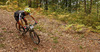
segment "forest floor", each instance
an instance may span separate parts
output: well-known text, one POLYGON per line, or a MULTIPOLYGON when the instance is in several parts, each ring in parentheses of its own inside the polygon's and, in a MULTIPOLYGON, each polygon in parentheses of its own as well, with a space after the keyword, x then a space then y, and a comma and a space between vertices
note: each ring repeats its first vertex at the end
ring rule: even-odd
MULTIPOLYGON (((36 14, 34 14, 34 16, 36 19, 37 21, 38 19, 38 25, 36 25, 37 29, 34 30, 38 33, 36 34, 39 34, 40 40, 40 44, 38 45, 34 44, 30 38, 28 34, 23 37, 18 31, 15 26, 16 21, 15 20, 13 16, 13 13, 15 12, 8 12, 5 10, 1 10, 0 8, 0 52, 100 52, 100 34, 91 32, 86 35, 77 33, 67 32, 61 27, 65 24, 64 23, 53 19, 48 18, 42 15, 36 14)), ((34 22, 29 19, 26 19, 31 21, 31 23, 34 22)))

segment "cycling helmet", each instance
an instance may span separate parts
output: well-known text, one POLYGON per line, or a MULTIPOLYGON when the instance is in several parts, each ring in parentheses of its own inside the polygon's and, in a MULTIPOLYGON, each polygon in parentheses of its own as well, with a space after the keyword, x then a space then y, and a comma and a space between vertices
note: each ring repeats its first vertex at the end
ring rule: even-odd
POLYGON ((30 13, 30 8, 25 8, 24 11, 28 13, 30 13))

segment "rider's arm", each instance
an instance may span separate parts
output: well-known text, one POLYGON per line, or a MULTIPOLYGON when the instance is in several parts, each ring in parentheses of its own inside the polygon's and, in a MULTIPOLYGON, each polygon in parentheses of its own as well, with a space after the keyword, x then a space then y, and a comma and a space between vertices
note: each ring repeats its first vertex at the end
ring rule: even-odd
POLYGON ((33 20, 37 23, 37 22, 33 16, 31 14, 30 17, 32 17, 33 20))

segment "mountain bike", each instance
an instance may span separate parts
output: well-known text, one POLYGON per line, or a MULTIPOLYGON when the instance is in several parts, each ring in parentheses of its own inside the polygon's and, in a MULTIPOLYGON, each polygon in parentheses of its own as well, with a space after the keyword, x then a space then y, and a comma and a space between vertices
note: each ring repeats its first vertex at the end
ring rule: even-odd
POLYGON ((21 33, 22 31, 22 35, 25 35, 28 31, 30 36, 30 37, 34 43, 38 45, 40 43, 40 39, 36 32, 34 30, 34 26, 36 25, 35 22, 32 26, 31 24, 27 26, 29 28, 25 29, 21 26, 19 27, 18 28, 18 23, 16 23, 16 29, 20 31, 21 33))

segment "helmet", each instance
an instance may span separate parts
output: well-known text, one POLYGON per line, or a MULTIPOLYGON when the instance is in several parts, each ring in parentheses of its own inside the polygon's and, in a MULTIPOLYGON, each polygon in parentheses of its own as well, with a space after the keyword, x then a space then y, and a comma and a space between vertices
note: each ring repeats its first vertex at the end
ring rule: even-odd
POLYGON ((30 13, 30 8, 25 8, 24 11, 28 13, 30 13))

